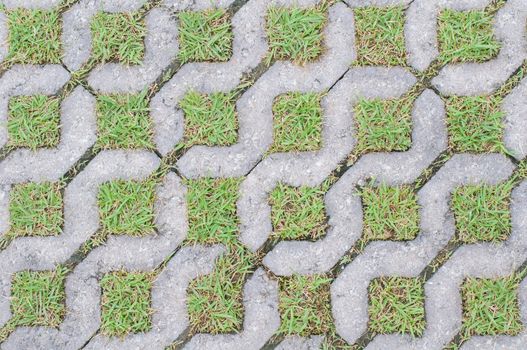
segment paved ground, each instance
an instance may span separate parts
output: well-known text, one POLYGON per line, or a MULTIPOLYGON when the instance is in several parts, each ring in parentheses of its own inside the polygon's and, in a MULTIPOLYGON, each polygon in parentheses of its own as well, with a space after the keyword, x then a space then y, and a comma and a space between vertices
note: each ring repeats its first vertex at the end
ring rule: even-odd
MULTIPOLYGON (((527 279, 523 280, 527 258, 527 173, 523 159, 527 154, 526 0, 344 0, 320 4, 315 0, 171 0, 157 1, 135 0, 0 0, 0 233, 0 349, 406 349, 524 349, 527 341, 527 279), (303 37, 297 53, 273 45, 268 23, 270 8, 315 8, 323 12, 321 43, 303 37), (33 23, 27 33, 14 36, 18 20, 13 13, 18 8, 58 12, 60 56, 44 43, 51 34, 33 23), (213 31, 198 40, 187 34, 180 13, 200 12, 215 7, 225 10, 227 31, 215 38, 213 31), (114 33, 105 32, 109 52, 100 49, 93 24, 100 11, 131 19, 114 33), (484 39, 485 20, 479 17, 452 30, 441 28, 446 10, 456 13, 477 13, 490 16, 490 37, 484 39), (382 41, 382 31, 397 31, 398 19, 359 11, 375 7, 401 10, 400 33, 382 41), (61 119, 44 131, 46 120, 33 125, 24 117, 50 114, 55 107, 61 119), (137 47, 119 44, 136 34, 134 17, 147 28, 137 47), (228 98, 210 117, 226 116, 224 120, 200 119, 215 102, 207 98, 228 98), (133 116, 131 124, 114 124, 111 115, 133 116), (378 17, 379 36, 367 39, 373 20, 378 17), (44 105, 20 97, 45 96, 44 105), (305 107, 299 119, 288 124, 287 119, 305 107), (310 110, 300 98, 316 102, 310 110), (201 39, 207 48, 197 53, 201 39), (304 125, 313 116, 313 126, 304 125), (283 96, 284 115, 279 107, 283 96)), ((307 33, 317 20, 315 14, 298 28, 290 17, 293 33, 307 33)), ((226 24, 217 18, 209 23, 214 29, 226 24)))

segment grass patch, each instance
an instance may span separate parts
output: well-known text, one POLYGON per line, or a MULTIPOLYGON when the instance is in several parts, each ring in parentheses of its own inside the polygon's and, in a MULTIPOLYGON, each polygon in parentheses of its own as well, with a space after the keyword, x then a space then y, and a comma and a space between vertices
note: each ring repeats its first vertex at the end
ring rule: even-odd
POLYGON ((59 267, 51 271, 24 271, 14 274, 12 281, 11 294, 11 306, 12 318, 10 322, 19 326, 33 326, 58 327, 62 321, 66 312, 65 301, 66 297, 64 284, 66 275, 68 271, 65 267, 59 267))
POLYGON ((266 27, 269 45, 269 54, 267 60, 268 64, 274 60, 290 60, 297 64, 303 65, 305 63, 314 61, 324 52, 323 41, 323 29, 327 21, 326 12, 328 5, 324 3, 317 7, 303 9, 295 7, 293 8, 285 8, 272 6, 268 9, 266 27))
POLYGON ((91 25, 92 39, 92 58, 100 62, 119 62, 125 64, 140 64, 143 60, 145 48, 144 45, 144 39, 146 36, 146 26, 142 14, 138 12, 132 13, 114 13, 98 12, 92 19, 91 25))
POLYGON ((277 332, 278 335, 297 335, 302 336, 319 335, 323 335, 330 332, 333 328, 333 321, 331 312, 330 291, 330 286, 332 279, 324 275, 315 275, 309 276, 296 275, 289 277, 279 277, 279 309, 281 320, 280 327, 277 332))
POLYGON ((99 213, 102 230, 107 234, 121 235, 125 234, 133 236, 144 236, 153 233, 155 228, 155 216, 154 207, 156 182, 152 179, 141 182, 133 181, 116 180, 104 183, 100 186, 98 196, 99 213))
POLYGON ((276 240, 293 240, 308 239, 315 240, 324 235, 327 227, 324 200, 324 196, 329 188, 329 183, 325 183, 318 187, 310 187, 306 186, 296 187, 289 186, 279 183, 271 193, 269 200, 271 208, 271 219, 273 227, 273 232, 271 237, 276 240))
POLYGON ((449 147, 456 152, 474 152, 478 153, 507 152, 502 141, 503 135, 503 122, 504 112, 501 112, 502 98, 490 96, 462 97, 453 96, 448 98, 446 103, 447 121, 447 126, 449 134, 449 147))
POLYGON ((146 273, 131 273, 123 271, 118 271, 106 274, 102 279, 100 283, 102 291, 101 302, 101 330, 103 334, 110 336, 118 336, 123 337, 128 334, 133 333, 148 332, 151 328, 151 316, 152 312, 151 303, 151 292, 153 280, 153 275, 146 273))
POLYGON ((231 145, 237 142, 238 136, 238 122, 236 110, 236 93, 214 93, 209 95, 197 93, 192 91, 186 94, 184 98, 180 101, 180 106, 184 113, 185 121, 184 142, 187 147, 192 145, 223 146, 231 145))
POLYGON ((12 186, 9 198, 10 226, 9 234, 17 237, 26 236, 53 236, 61 233, 64 221, 63 216, 62 184, 58 182, 54 183, 44 182, 46 183, 38 183, 16 184, 12 186))
POLYGON ((180 12, 178 16, 179 20, 179 50, 178 57, 183 64, 190 61, 217 61, 221 62, 228 61, 232 55, 233 37, 229 15, 222 9, 213 9, 200 12, 192 12, 188 11, 180 12))
POLYGON ((457 11, 445 9, 440 12, 438 19, 438 38, 440 55, 439 60, 443 63, 480 62, 487 61, 497 56, 502 45, 495 40, 493 32, 493 16, 482 10, 464 11, 457 11))
POLYGON ((409 186, 391 187, 384 185, 378 187, 368 186, 363 188, 360 193, 362 198, 364 223, 363 234, 363 238, 368 241, 377 240, 393 240, 398 241, 415 239, 419 232, 419 206, 417 200, 417 196, 409 186))
POLYGON ((505 182, 496 186, 484 185, 479 185, 463 186, 456 189, 452 196, 452 208, 455 218, 458 240, 464 243, 474 243, 482 241, 493 242, 499 242, 507 239, 511 232, 511 228, 510 199, 513 186, 512 182, 505 182))
POLYGON ((371 281, 369 288, 369 305, 368 309, 369 317, 369 327, 370 331, 376 334, 388 334, 392 333, 409 334, 414 337, 421 336, 425 328, 424 291, 423 282, 419 279, 415 278, 397 277, 380 277, 371 281))
POLYGON ((154 149, 153 138, 153 128, 151 119, 149 117, 148 99, 145 92, 135 95, 126 94, 124 95, 97 95, 97 118, 98 137, 96 145, 96 149, 154 149))
POLYGON ((322 111, 321 104, 322 94, 310 93, 291 92, 286 94, 281 95, 276 98, 273 105, 273 131, 274 142, 269 152, 290 152, 313 151, 319 150, 322 145, 322 111))
POLYGON ((357 132, 357 144, 355 147, 355 153, 404 151, 408 150, 411 146, 412 141, 411 137, 412 131, 412 113, 413 99, 407 98, 387 100, 374 99, 372 100, 362 99, 354 106, 355 124, 357 132))
POLYGON ((356 37, 357 57, 357 64, 363 66, 402 66, 406 65, 406 55, 404 33, 405 18, 404 7, 400 6, 392 7, 366 7, 354 9, 356 37))
POLYGON ((461 287, 462 298, 463 302, 463 326, 464 330, 467 335, 517 335, 523 330, 523 326, 521 322, 517 291, 521 280, 514 275, 503 278, 494 279, 470 278, 466 279, 461 287))
POLYGON ((60 101, 58 98, 41 95, 35 95, 33 96, 18 96, 10 98, 8 104, 8 119, 7 123, 8 137, 8 146, 15 147, 25 147, 34 150, 38 148, 50 148, 55 147, 59 144, 60 138, 60 101))
POLYGON ((7 20, 9 28, 8 40, 9 46, 9 51, 6 59, 13 63, 24 64, 60 64, 62 56, 62 44, 61 39, 62 25, 61 16, 58 11, 34 10, 19 8, 7 11, 7 20))

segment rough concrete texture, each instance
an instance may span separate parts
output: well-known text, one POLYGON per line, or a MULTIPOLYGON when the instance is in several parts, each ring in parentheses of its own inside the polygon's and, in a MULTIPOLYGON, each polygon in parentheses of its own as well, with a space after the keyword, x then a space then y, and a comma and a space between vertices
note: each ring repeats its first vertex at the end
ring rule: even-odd
MULTIPOLYGON (((45 271, 66 263, 71 269, 65 280, 66 312, 60 327, 16 327, 0 345, 0 349, 166 349, 257 349, 304 350, 334 348, 325 345, 345 342, 369 349, 442 349, 453 341, 463 349, 524 349, 527 341, 527 327, 516 336, 474 336, 459 344, 462 321, 461 282, 468 277, 499 278, 524 268, 527 257, 527 181, 516 181, 510 204, 512 232, 505 242, 450 246, 456 230, 450 203, 455 188, 471 184, 499 184, 512 178, 527 154, 527 79, 511 79, 527 57, 527 1, 506 0, 496 13, 492 29, 501 46, 499 54, 488 62, 434 65, 441 51, 437 41, 437 15, 445 8, 461 11, 485 9, 492 0, 340 0, 328 7, 321 57, 302 66, 286 60, 265 64, 269 52, 266 21, 269 6, 310 8, 321 0, 84 0, 72 1, 62 8, 62 64, 13 65, 8 62, 9 28, 5 11, 15 8, 50 9, 60 5, 60 0, 0 0, 0 238, 8 237, 11 226, 10 193, 14 184, 63 181, 63 226, 60 235, 45 237, 16 237, 0 248, 0 333, 11 320, 12 275, 23 270, 45 271), (240 331, 226 334, 189 334, 188 285, 195 279, 213 272, 217 259, 228 250, 224 245, 184 245, 189 227, 185 179, 242 177, 236 209, 241 244, 262 258, 244 282, 242 297, 244 315, 240 331), (161 174, 155 190, 155 233, 144 237, 110 236, 104 244, 84 252, 80 247, 101 229, 97 199, 100 185, 111 180, 143 180, 154 174, 161 174), (444 98, 448 97, 489 95, 505 84, 511 85, 501 107, 505 154, 454 154, 449 147, 444 98), (368 330, 368 287, 372 279, 383 276, 419 277, 424 271, 433 270, 424 282, 426 327, 422 336, 414 338, 407 334, 371 334, 368 330), (151 293, 151 330, 112 338, 101 332, 101 278, 105 273, 118 270, 156 272, 151 293), (419 234, 411 241, 373 241, 360 248, 363 231, 363 205, 358 189, 366 183, 415 186, 419 207, 419 234), (136 93, 150 88, 149 107, 155 150, 127 149, 93 151, 97 136, 96 96, 100 94, 136 93), (360 99, 397 99, 413 92, 411 147, 405 151, 361 154, 350 166, 345 163, 358 143, 354 107, 360 99), (335 331, 327 334, 277 334, 284 316, 280 314, 279 278, 295 275, 327 274, 331 279, 331 308, 335 331), (269 241, 273 228, 269 195, 278 184, 317 187, 330 177, 332 185, 324 196, 327 230, 318 240, 269 241), (404 34, 408 65, 399 67, 357 67, 354 8, 371 7, 403 6, 405 10, 404 34), (190 90, 206 94, 236 90, 243 86, 235 106, 239 124, 237 143, 220 147, 193 145, 179 149, 185 133, 185 116, 179 103, 190 90), (288 92, 323 92, 321 149, 309 152, 268 153, 273 141, 273 100, 288 92), (147 28, 144 60, 139 66, 97 62, 78 77, 90 60, 92 48, 91 18, 99 11, 117 13, 142 12, 147 28), (60 97, 60 143, 54 148, 33 150, 8 148, 9 98, 36 94, 60 97), (233 34, 232 55, 227 62, 179 62, 179 11, 202 11, 214 8, 227 9, 233 34), (449 257, 432 269, 430 264, 446 249, 451 249, 449 257)), ((527 278, 517 290, 522 322, 527 326, 527 278)))

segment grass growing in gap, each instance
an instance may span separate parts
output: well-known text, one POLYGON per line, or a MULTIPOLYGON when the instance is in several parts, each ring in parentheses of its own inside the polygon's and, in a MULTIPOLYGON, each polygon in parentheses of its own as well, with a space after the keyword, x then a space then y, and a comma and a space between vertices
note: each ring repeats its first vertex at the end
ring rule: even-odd
POLYGON ((26 147, 35 150, 38 148, 51 148, 57 146, 60 140, 60 101, 58 98, 41 95, 36 95, 32 96, 18 96, 10 98, 8 104, 8 118, 7 122, 8 138, 8 145, 12 147, 26 147))
POLYGON ((119 62, 125 64, 140 64, 144 56, 144 39, 146 35, 146 27, 143 17, 140 12, 130 13, 114 13, 98 12, 92 19, 91 25, 92 39, 92 58, 100 62, 119 62))
POLYGON ((122 271, 118 271, 106 274, 102 279, 100 283, 102 291, 101 304, 101 330, 103 334, 110 336, 116 336, 123 337, 130 333, 148 332, 151 328, 151 315, 153 311, 151 307, 151 292, 153 280, 153 275, 146 273, 133 273, 122 271))
POLYGON ((179 13, 179 50, 178 57, 183 64, 190 61, 228 61, 232 55, 233 37, 229 15, 222 9, 213 9, 200 12, 195 12, 185 11, 179 13))
POLYGON ((383 184, 378 187, 368 186, 363 188, 360 193, 362 198, 364 222, 363 237, 367 240, 412 240, 419 234, 419 207, 416 195, 410 186, 404 186, 390 187, 383 184))
POLYGON ((524 329, 520 317, 520 312, 517 293, 519 287, 520 279, 515 274, 504 278, 495 279, 469 278, 465 280, 461 287, 462 298, 463 302, 463 326, 464 330, 467 335, 517 335, 524 329))
POLYGON ((330 332, 333 327, 333 321, 331 312, 330 291, 330 286, 332 279, 323 275, 317 275, 307 276, 296 275, 289 277, 279 277, 279 309, 281 320, 280 327, 277 332, 278 335, 297 335, 302 336, 319 335, 323 335, 330 332))
POLYGON ((267 19, 266 28, 269 45, 269 54, 267 60, 268 64, 274 60, 290 60, 297 64, 303 64, 314 61, 324 52, 323 41, 323 30, 327 20, 326 13, 328 4, 324 3, 317 7, 304 9, 295 7, 293 8, 270 7, 267 14, 267 19))
POLYGON ((411 138, 412 128, 412 113, 413 99, 409 98, 401 98, 403 99, 385 100, 375 99, 371 100, 363 99, 358 102, 354 107, 355 122, 357 133, 357 144, 355 147, 355 153, 381 152, 405 151, 409 149, 412 142, 411 138))
POLYGON ((55 270, 49 271, 24 271, 16 273, 13 277, 11 291, 11 306, 12 318, 10 322, 18 326, 35 326, 58 327, 62 321, 66 313, 65 300, 66 297, 64 284, 66 275, 68 271, 65 267, 58 266, 55 270))
POLYGON ((510 197, 513 186, 512 182, 508 181, 498 185, 493 186, 487 185, 473 185, 460 187, 455 190, 452 197, 452 209, 454 213, 458 237, 458 240, 464 243, 474 243, 482 241, 495 242, 506 240, 510 234, 511 230, 510 197))
POLYGON ((129 94, 119 95, 97 95, 97 117, 98 137, 96 145, 96 149, 116 149, 120 148, 129 149, 151 149, 155 148, 153 141, 153 126, 149 114, 147 91, 134 95, 129 94))
POLYGON ((110 234, 119 235, 125 234, 133 236, 144 236, 153 233, 155 228, 155 215, 154 208, 156 183, 152 178, 141 182, 135 181, 114 180, 105 183, 100 186, 98 196, 99 213, 102 230, 106 235, 110 234))
POLYGON ((291 240, 308 239, 315 240, 324 235, 327 227, 324 200, 324 196, 329 188, 329 183, 325 183, 318 187, 310 187, 306 186, 296 187, 289 186, 279 183, 275 189, 270 193, 271 218, 273 229, 272 238, 276 240, 291 240))
POLYGON ((9 28, 8 35, 9 50, 7 60, 14 63, 25 64, 57 64, 61 63, 62 54, 62 43, 61 39, 62 25, 61 16, 58 11, 34 10, 19 8, 7 11, 7 20, 9 28))
POLYGON ((37 183, 17 184, 12 187, 9 200, 10 224, 10 234, 16 237, 27 236, 51 236, 60 234, 62 232, 63 218, 63 203, 61 191, 62 184, 58 182, 54 183, 44 182, 46 183, 37 183))
POLYGON ((354 9, 355 19, 356 40, 357 54, 358 55, 357 64, 362 66, 366 65, 383 66, 404 66, 406 63, 406 57, 404 33, 405 15, 403 6, 394 6, 392 7, 366 7, 354 9))
POLYGON ((238 122, 236 110, 236 93, 215 93, 208 95, 195 92, 188 92, 180 102, 180 106, 184 113, 185 121, 184 142, 187 147, 192 145, 223 146, 231 145, 237 142, 238 136, 238 122))
POLYGON ((369 327, 370 331, 376 334, 387 334, 391 333, 408 334, 414 337, 421 336, 425 328, 424 291, 423 282, 417 278, 395 277, 381 277, 371 281, 369 288, 369 327))
POLYGON ((445 9, 440 12, 438 19, 438 24, 439 60, 443 63, 482 62, 487 61, 497 56, 502 45, 495 40, 493 33, 493 16, 482 10, 464 11, 457 11, 445 9))
POLYGON ((322 115, 321 100, 324 94, 292 92, 281 95, 276 98, 273 105, 273 131, 274 142, 268 152, 290 152, 313 151, 319 150, 322 145, 322 115))
POLYGON ((447 121, 447 126, 449 134, 449 146, 456 152, 477 152, 481 153, 502 152, 507 152, 502 141, 504 131, 503 122, 504 112, 501 112, 502 98, 493 96, 462 97, 453 96, 448 98, 446 103, 447 121))

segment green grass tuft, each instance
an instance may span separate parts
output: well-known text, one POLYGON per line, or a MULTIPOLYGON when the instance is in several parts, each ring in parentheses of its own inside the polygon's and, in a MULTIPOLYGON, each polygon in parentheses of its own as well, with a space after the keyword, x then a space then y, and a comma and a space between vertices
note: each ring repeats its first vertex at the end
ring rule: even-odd
POLYGON ((445 9, 440 12, 438 19, 438 38, 440 55, 439 60, 443 63, 480 62, 487 61, 497 56, 502 45, 495 40, 493 33, 493 19, 492 15, 480 10, 466 11, 457 11, 445 9))
POLYGON ((92 39, 92 59, 101 62, 119 62, 123 64, 140 64, 143 60, 145 48, 144 45, 144 40, 146 36, 146 26, 142 14, 138 12, 134 13, 114 13, 98 12, 92 19, 91 25, 92 39))
POLYGON ((482 241, 495 242, 506 240, 510 234, 511 230, 510 198, 513 185, 510 181, 495 186, 483 185, 475 185, 459 187, 454 192, 452 198, 452 209, 454 213, 458 237, 458 240, 464 243, 474 243, 482 241))
POLYGON ((25 147, 34 150, 41 148, 50 148, 55 147, 59 144, 60 138, 60 99, 53 97, 49 97, 41 95, 36 95, 32 96, 19 96, 10 98, 8 105, 8 119, 7 123, 8 135, 8 146, 15 147, 25 147))
POLYGON ((363 66, 367 65, 374 66, 405 66, 406 62, 405 39, 404 40, 405 9, 401 6, 379 8, 377 7, 366 7, 354 9, 355 19, 356 41, 357 53, 357 64, 363 66))
POLYGON ((417 278, 395 277, 380 277, 371 281, 369 288, 369 330, 375 334, 388 334, 392 333, 409 334, 414 337, 421 336, 425 328, 424 291, 423 282, 417 278))
POLYGON ((219 146, 224 146, 231 145, 237 142, 238 136, 238 122, 235 105, 236 93, 215 93, 208 95, 202 94, 195 92, 188 92, 180 102, 180 106, 184 113, 185 121, 184 143, 188 147, 194 145, 219 146))
POLYGON ((146 332, 150 330, 152 326, 151 321, 152 308, 151 307, 151 292, 153 280, 153 275, 146 273, 133 273, 122 271, 118 271, 106 274, 102 279, 100 283, 102 291, 101 304, 101 330, 103 334, 110 336, 116 336, 123 337, 128 334, 146 332))
POLYGON ((192 12, 188 11, 180 12, 178 16, 179 20, 179 50, 178 57, 183 64, 190 61, 217 61, 221 62, 228 61, 232 55, 233 36, 231 28, 230 17, 223 9, 215 9, 198 12, 192 12))

